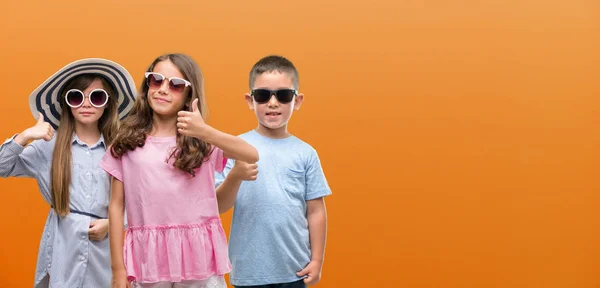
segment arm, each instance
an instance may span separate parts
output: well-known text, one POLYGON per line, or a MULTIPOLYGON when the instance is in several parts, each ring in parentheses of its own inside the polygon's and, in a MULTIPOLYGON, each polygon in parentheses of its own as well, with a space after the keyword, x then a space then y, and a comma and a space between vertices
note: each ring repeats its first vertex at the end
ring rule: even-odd
POLYGON ((231 159, 240 160, 249 163, 256 163, 259 159, 258 153, 256 149, 241 138, 225 133, 211 127, 210 126, 209 131, 212 130, 204 139, 208 142, 222 149, 224 153, 224 157, 231 159))
POLYGON ((250 164, 237 160, 232 168, 230 168, 231 161, 228 161, 226 169, 230 169, 230 171, 220 185, 216 189, 216 193, 218 204, 220 214, 224 213, 231 209, 235 203, 240 186, 243 181, 252 181, 256 180, 258 172, 256 163, 250 164))
POLYGON ((43 122, 43 117, 40 113, 40 118, 35 126, 28 128, 13 138, 5 142, 0 148, 0 177, 22 176, 29 177, 35 177, 42 167, 48 167, 45 158, 41 156, 40 147, 34 144, 25 147, 29 141, 41 139, 48 141, 52 139, 54 132, 49 123, 43 122))
POLYGON ((201 139, 218 147, 224 151, 224 157, 231 159, 240 160, 249 163, 254 163, 258 161, 259 157, 256 149, 241 138, 222 132, 206 124, 203 119, 198 109, 196 98, 192 104, 192 111, 179 111, 177 121, 178 132, 184 135, 194 137, 201 139))
POLYGON ((314 261, 322 263, 324 259, 324 254, 326 241, 327 227, 327 215, 324 198, 319 198, 317 199, 307 201, 307 215, 311 247, 311 262, 314 261))
POLYGON ((322 264, 323 266, 327 229, 327 216, 324 199, 323 197, 316 199, 307 201, 307 214, 309 233, 311 252, 311 260, 309 263, 304 269, 297 273, 299 277, 307 276, 304 280, 305 284, 309 286, 317 285, 321 278, 322 264))
POLYGON ((298 276, 307 276, 303 281, 309 286, 315 285, 320 281, 326 243, 327 225, 327 213, 326 211, 324 197, 330 195, 331 191, 324 175, 317 152, 313 150, 307 165, 306 180, 306 189, 307 215, 310 242, 311 252, 311 261, 303 270, 298 273, 298 276))
POLYGON ((111 187, 111 194, 109 206, 109 236, 112 276, 112 282, 111 287, 129 287, 123 256, 124 234, 124 186, 122 182, 113 177, 111 187))
POLYGON ((6 141, 0 148, 0 177, 30 177, 34 178, 39 174, 41 167, 47 167, 49 163, 43 163, 44 161, 35 145, 28 145, 26 148, 15 141, 16 137, 6 141))
POLYGON ((242 181, 241 179, 232 177, 230 173, 225 179, 216 189, 216 193, 217 199, 218 204, 219 214, 222 214, 226 212, 234 206, 238 191, 242 181))

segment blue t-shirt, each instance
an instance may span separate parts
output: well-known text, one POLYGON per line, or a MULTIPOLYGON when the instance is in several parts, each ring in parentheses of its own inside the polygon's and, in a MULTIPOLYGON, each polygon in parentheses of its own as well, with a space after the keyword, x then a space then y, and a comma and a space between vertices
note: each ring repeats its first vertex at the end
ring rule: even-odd
MULTIPOLYGON (((246 286, 293 282, 302 279, 295 274, 308 264, 311 258, 306 201, 323 197, 332 194, 325 177, 317 153, 312 147, 295 136, 279 139, 266 138, 253 130, 239 136, 256 148, 259 154, 257 181, 242 181, 235 203, 229 245, 229 253, 233 268, 229 278, 233 286, 246 286)), ((223 174, 216 173, 216 186, 222 182, 233 166, 234 162, 229 160, 223 174)))

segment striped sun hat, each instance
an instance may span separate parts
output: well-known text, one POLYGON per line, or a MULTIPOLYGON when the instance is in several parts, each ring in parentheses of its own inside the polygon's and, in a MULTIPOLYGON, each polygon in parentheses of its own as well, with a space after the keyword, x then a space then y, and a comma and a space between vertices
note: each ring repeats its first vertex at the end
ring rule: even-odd
POLYGON ((63 86, 76 76, 83 74, 98 74, 104 77, 112 86, 117 95, 110 95, 110 97, 118 97, 118 110, 119 120, 125 118, 133 106, 136 93, 134 80, 126 69, 117 63, 109 60, 98 58, 88 58, 75 61, 63 67, 32 92, 29 98, 30 111, 37 120, 39 111, 42 113, 45 121, 51 124, 55 129, 59 126, 61 111, 60 97, 63 97, 63 86))

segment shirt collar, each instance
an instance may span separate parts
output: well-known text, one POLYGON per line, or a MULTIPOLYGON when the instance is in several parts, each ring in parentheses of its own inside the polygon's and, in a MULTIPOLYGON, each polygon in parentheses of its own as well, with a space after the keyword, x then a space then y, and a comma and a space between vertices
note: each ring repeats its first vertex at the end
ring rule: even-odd
MULTIPOLYGON (((74 133, 73 132, 72 143, 76 143, 82 146, 88 146, 88 144, 84 142, 74 133)), ((94 148, 100 145, 101 145, 104 147, 106 147, 103 135, 101 134, 99 139, 97 143, 91 146, 90 148, 94 148)))

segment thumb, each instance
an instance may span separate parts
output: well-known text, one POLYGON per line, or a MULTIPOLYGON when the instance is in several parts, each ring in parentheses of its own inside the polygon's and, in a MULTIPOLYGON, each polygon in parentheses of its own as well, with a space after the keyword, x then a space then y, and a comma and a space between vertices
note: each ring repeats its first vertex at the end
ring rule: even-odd
POLYGON ((44 123, 44 118, 42 113, 40 112, 38 112, 38 119, 37 123, 40 124, 40 123, 44 123))
POLYGON ((198 107, 197 102, 198 104, 198 100, 196 97, 192 103, 191 111, 193 112, 197 112, 198 111, 198 107))
POLYGON ((96 226, 97 222, 95 221, 91 221, 89 227, 92 228, 95 226, 96 226))
POLYGON ((300 277, 307 275, 309 273, 307 268, 302 269, 301 271, 297 272, 297 276, 300 277))

